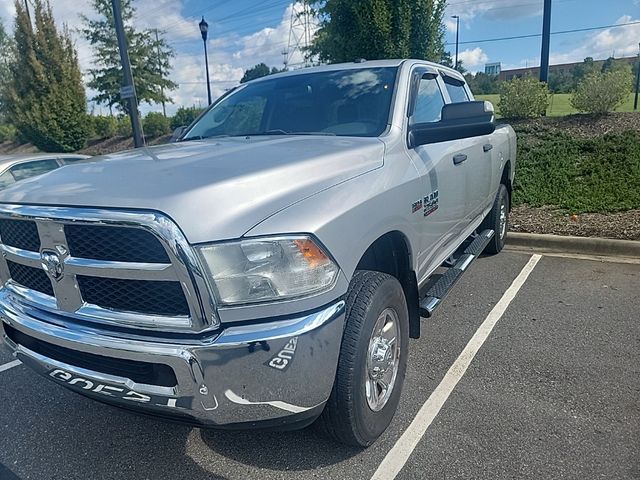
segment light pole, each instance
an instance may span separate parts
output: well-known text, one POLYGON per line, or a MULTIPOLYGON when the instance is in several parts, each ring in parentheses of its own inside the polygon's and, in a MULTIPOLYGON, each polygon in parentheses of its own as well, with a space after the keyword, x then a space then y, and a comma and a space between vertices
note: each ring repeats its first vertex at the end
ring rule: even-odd
POLYGON ((209 73, 207 47, 208 25, 203 16, 199 26, 202 37, 204 45, 205 64, 206 74, 207 91, 208 97, 208 103, 210 106, 212 102, 209 73))
POLYGON ((454 67, 457 71, 458 67, 458 63, 459 43, 459 33, 460 17, 457 15, 453 15, 452 18, 456 19, 456 40, 455 61, 455 67, 454 67))
POLYGON ((638 60, 636 76, 635 96, 634 103, 634 110, 638 110, 638 99, 640 87, 640 44, 639 42, 639 47, 638 60))

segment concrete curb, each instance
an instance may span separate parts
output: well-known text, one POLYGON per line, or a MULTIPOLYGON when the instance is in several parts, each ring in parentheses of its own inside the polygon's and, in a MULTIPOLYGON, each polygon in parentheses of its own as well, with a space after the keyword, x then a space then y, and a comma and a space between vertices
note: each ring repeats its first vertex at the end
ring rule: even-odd
POLYGON ((506 245, 511 248, 531 251, 536 251, 560 253, 567 253, 602 256, 620 256, 630 258, 640 258, 640 241, 622 240, 599 238, 567 236, 563 236, 544 234, 533 234, 527 233, 509 232, 508 235, 506 245))

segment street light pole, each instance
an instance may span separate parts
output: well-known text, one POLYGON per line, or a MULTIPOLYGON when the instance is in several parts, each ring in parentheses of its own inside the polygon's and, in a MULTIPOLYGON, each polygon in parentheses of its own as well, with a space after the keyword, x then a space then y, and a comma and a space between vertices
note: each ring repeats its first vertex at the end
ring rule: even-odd
POLYGON ((206 74, 207 91, 208 97, 208 104, 211 105, 212 101, 211 95, 211 91, 209 73, 208 57, 207 48, 208 25, 203 16, 199 26, 202 37, 204 45, 205 64, 206 74))
POLYGON ((634 111, 638 109, 638 99, 640 87, 640 42, 639 45, 639 49, 637 66, 636 79, 635 93, 634 106, 634 111))
POLYGON ((455 61, 455 67, 454 67, 457 71, 459 60, 458 62, 459 48, 459 34, 460 18, 457 14, 451 17, 455 19, 456 19, 456 40, 455 61))

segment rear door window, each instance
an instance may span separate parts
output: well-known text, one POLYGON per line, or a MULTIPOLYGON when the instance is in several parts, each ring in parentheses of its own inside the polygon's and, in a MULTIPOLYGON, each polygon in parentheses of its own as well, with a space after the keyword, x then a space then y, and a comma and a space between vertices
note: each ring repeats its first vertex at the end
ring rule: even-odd
POLYGON ((66 158, 64 157, 59 160, 61 160, 63 165, 69 165, 77 163, 87 162, 87 161, 91 159, 83 158, 78 158, 74 157, 66 158))
POLYGON ((58 163, 53 159, 48 159, 46 160, 39 160, 23 163, 13 166, 10 170, 16 181, 22 180, 49 172, 58 168, 58 163))
POLYGON ((444 78, 444 82, 452 103, 466 102, 470 100, 466 91, 464 87, 464 82, 445 76, 444 78))
POLYGON ((7 187, 16 182, 12 174, 8 169, 7 171, 6 171, 0 175, 0 189, 6 188, 7 187))

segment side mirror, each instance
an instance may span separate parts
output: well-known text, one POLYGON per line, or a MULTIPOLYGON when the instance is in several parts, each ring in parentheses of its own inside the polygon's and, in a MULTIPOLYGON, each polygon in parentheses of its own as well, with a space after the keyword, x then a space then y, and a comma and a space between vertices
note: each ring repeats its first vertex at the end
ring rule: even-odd
POLYGON ((492 134, 495 130, 494 106, 489 102, 483 101, 474 101, 446 104, 442 109, 440 122, 421 123, 410 125, 408 137, 410 149, 422 145, 492 134))
POLYGON ((188 126, 179 126, 174 130, 170 139, 169 142, 172 143, 179 141, 188 128, 188 126))

